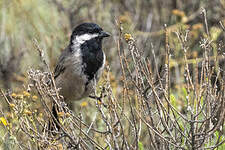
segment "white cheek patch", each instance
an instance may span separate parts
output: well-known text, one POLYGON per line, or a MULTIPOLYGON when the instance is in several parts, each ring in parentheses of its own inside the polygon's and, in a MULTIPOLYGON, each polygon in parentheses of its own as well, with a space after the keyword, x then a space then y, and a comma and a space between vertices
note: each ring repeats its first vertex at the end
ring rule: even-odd
POLYGON ((73 43, 77 43, 82 44, 87 41, 98 36, 100 34, 85 34, 77 36, 76 36, 74 40, 73 39, 73 43))
POLYGON ((74 50, 78 50, 80 53, 80 49, 79 51, 80 48, 80 44, 81 45, 85 42, 89 40, 98 36, 100 35, 96 33, 97 34, 85 34, 77 36, 72 40, 72 49, 74 50))

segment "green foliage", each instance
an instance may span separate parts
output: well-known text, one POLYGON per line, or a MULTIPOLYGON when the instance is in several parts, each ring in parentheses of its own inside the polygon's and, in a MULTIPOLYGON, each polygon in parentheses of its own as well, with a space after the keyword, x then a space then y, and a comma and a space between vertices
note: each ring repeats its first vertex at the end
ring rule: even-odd
POLYGON ((144 150, 144 146, 143 146, 142 142, 139 141, 138 144, 138 150, 144 150))
POLYGON ((174 95, 172 93, 170 96, 171 103, 175 108, 177 105, 176 101, 177 103, 177 101, 174 95))

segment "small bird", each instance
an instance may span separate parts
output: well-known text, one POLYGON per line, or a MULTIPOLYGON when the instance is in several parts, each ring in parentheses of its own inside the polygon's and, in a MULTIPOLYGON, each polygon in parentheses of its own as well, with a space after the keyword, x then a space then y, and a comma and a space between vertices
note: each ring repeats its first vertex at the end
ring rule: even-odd
POLYGON ((94 23, 83 23, 74 28, 72 33, 69 45, 65 49, 62 53, 55 68, 54 75, 55 81, 57 88, 60 88, 59 94, 63 96, 66 103, 69 104, 73 101, 80 100, 83 98, 87 97, 94 92, 97 83, 102 73, 105 63, 105 55, 102 49, 102 42, 105 37, 109 37, 111 35, 108 33, 103 31, 103 29, 98 25, 94 23))
MULTIPOLYGON (((105 63, 105 55, 102 49, 102 41, 105 37, 109 37, 111 35, 108 33, 103 31, 103 29, 98 25, 94 23, 83 23, 74 28, 72 33, 69 45, 65 48, 60 57, 54 71, 54 76, 57 89, 60 88, 59 94, 63 96, 65 102, 71 110, 72 108, 72 102, 90 96, 90 94, 94 92, 98 81, 103 71, 105 63)), ((53 103, 52 112, 55 118, 49 125, 50 130, 52 131, 54 125, 57 129, 61 129, 56 121, 56 119, 59 123, 58 112, 58 106, 53 103)))

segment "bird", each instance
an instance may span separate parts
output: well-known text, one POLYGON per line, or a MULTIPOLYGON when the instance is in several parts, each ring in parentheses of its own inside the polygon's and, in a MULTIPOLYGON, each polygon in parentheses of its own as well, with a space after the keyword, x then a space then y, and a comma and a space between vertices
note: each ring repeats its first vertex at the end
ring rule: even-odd
MULTIPOLYGON (((64 97, 64 102, 70 106, 73 101, 77 101, 89 96, 95 89, 104 68, 105 62, 106 57, 104 52, 102 49, 102 44, 103 39, 111 35, 107 32, 103 31, 101 27, 95 23, 82 23, 74 28, 71 35, 69 44, 62 52, 59 58, 54 71, 54 76, 56 87, 59 88, 59 94, 64 97)), ((53 114, 56 115, 56 109, 57 108, 53 107, 53 114)))

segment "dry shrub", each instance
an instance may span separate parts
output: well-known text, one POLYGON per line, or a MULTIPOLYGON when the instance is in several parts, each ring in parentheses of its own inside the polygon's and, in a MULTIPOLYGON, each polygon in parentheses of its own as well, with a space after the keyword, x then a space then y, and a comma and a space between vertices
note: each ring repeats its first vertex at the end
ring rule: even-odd
MULTIPOLYGON (((145 57, 142 50, 138 48, 134 37, 128 33, 124 34, 120 23, 118 23, 119 36, 116 44, 122 73, 119 94, 115 92, 112 86, 110 67, 106 66, 102 84, 100 90, 100 96, 95 104, 96 115, 90 120, 85 120, 85 114, 75 114, 67 107, 62 98, 58 93, 59 89, 55 86, 53 76, 47 63, 42 59, 48 71, 44 72, 39 70, 31 69, 28 72, 28 76, 29 84, 24 94, 6 93, 1 90, 2 95, 8 104, 11 111, 10 116, 7 117, 5 112, 1 111, 2 119, 1 121, 7 131, 3 141, 5 149, 13 146, 9 143, 17 144, 13 148, 28 149, 204 149, 214 149, 218 147, 223 149, 225 140, 224 118, 225 114, 224 59, 223 55, 219 56, 212 53, 212 44, 216 44, 220 48, 225 43, 213 43, 209 34, 200 41, 200 47, 204 53, 203 57, 195 60, 191 67, 187 55, 189 48, 188 44, 189 36, 189 31, 176 32, 177 38, 182 48, 184 57, 184 74, 179 77, 184 81, 176 88, 170 84, 174 73, 171 69, 171 49, 168 40, 167 28, 165 26, 165 58, 165 62, 160 72, 155 56, 154 47, 151 48, 153 61, 145 57), (55 118, 51 111, 53 101, 59 108, 59 121, 55 118), (50 129, 48 124, 56 121, 56 125, 60 126, 60 130, 54 127, 50 129), (7 118, 5 124, 2 118, 7 118), (128 47, 123 50, 124 44, 128 47)), ((43 52, 36 43, 41 56, 43 56, 43 52)), ((205 25, 207 29, 207 19, 205 25)))

